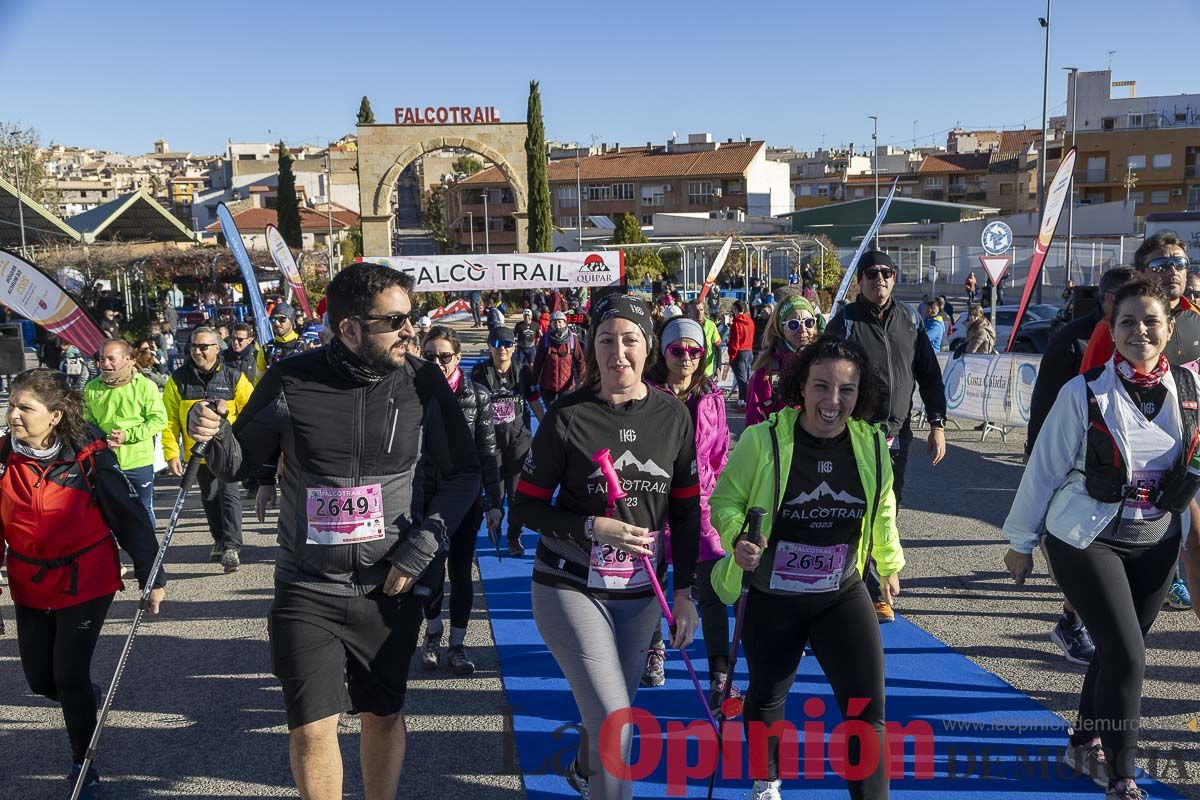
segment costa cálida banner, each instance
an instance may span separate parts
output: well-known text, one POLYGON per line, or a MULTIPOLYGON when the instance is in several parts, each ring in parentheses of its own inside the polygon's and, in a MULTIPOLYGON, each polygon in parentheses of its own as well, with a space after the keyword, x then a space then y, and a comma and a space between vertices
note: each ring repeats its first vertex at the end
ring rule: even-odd
POLYGON ((253 267, 241 236, 231 215, 224 203, 218 203, 217 214, 221 230, 242 274, 246 292, 250 300, 260 343, 268 343, 274 338, 256 276, 253 267))
POLYGON ((512 289, 598 288, 624 284, 624 263, 622 251, 599 252, 512 253, 504 254, 455 254, 431 256, 365 257, 359 260, 384 265, 408 274, 414 279, 414 292, 426 292, 475 290, 484 291, 512 289))
POLYGON ((313 316, 299 270, 290 249, 274 224, 267 224, 265 229, 267 246, 273 260, 293 292, 306 318, 312 320, 313 316))
POLYGON ((831 305, 831 314, 836 314, 840 309, 851 282, 857 276, 857 264, 865 252, 873 245, 872 241, 885 219, 898 186, 898 178, 896 178, 876 217, 867 231, 848 266, 831 305))
POLYGON ((97 324, 58 283, 37 267, 14 253, 0 249, 0 303, 78 348, 85 355, 92 356, 98 353, 105 339, 97 324))
POLYGON ((1019 331, 1021 321, 1030 301, 1034 288, 1040 280, 1040 273, 1051 243, 1063 207, 1070 192, 1076 155, 1074 146, 1063 158, 1046 193, 1045 206, 1038 237, 1028 272, 1024 289, 1006 349, 1011 350, 1019 331))

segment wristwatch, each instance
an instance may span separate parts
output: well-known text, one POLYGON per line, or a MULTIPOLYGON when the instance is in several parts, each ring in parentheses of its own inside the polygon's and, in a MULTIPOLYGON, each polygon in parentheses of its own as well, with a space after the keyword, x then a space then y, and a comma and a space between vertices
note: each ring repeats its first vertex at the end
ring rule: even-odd
POLYGON ((929 417, 929 423, 932 428, 943 429, 945 425, 945 420, 940 416, 935 415, 929 417))

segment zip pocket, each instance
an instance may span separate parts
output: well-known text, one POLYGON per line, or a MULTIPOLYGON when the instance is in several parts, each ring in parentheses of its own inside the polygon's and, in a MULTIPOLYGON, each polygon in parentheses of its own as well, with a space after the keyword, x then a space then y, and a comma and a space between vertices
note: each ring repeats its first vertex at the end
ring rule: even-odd
POLYGON ((399 413, 398 409, 393 410, 395 403, 394 398, 389 398, 388 409, 387 415, 392 417, 386 454, 391 454, 393 447, 394 439, 399 413))

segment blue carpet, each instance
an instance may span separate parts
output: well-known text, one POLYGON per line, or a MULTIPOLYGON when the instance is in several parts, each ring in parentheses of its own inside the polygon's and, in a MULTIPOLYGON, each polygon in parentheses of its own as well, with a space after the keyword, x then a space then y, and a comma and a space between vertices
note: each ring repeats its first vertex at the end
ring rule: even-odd
MULTIPOLYGON (((882 628, 886 656, 888 720, 904 725, 923 720, 934 730, 933 780, 914 778, 914 747, 910 741, 905 748, 905 777, 891 780, 893 798, 968 797, 984 800, 1103 797, 1103 791, 1059 765, 1058 758, 1066 738, 1066 724, 1056 715, 899 616, 895 623, 882 628)), ((479 561, 521 770, 530 800, 576 796, 560 775, 573 756, 578 740, 576 707, 561 672, 539 636, 530 608, 530 575, 536 534, 525 532, 524 543, 531 553, 524 558, 500 560, 483 532, 478 543, 479 561)), ((699 703, 678 653, 669 651, 666 686, 638 691, 634 705, 652 713, 665 728, 670 720, 686 724, 701 717, 699 703)), ((830 688, 811 653, 804 658, 787 706, 787 718, 799 726, 808 720, 801 707, 808 697, 821 698, 827 710, 823 719, 825 737, 840 721, 830 688)), ((844 800, 847 796, 844 781, 831 771, 826 760, 824 776, 785 781, 783 797, 817 800, 844 800)), ((657 770, 635 786, 635 797, 667 797, 666 754, 657 770)), ((747 798, 749 781, 719 779, 715 798, 747 798)), ((1181 797, 1172 790, 1148 779, 1138 784, 1155 800, 1181 797)), ((703 645, 698 641, 689 650, 703 681, 706 671, 703 645)), ((705 797, 707 778, 690 780, 685 797, 705 797)), ((746 686, 744 668, 737 676, 738 686, 746 686)), ((696 760, 696 746, 691 744, 691 764, 696 760)))

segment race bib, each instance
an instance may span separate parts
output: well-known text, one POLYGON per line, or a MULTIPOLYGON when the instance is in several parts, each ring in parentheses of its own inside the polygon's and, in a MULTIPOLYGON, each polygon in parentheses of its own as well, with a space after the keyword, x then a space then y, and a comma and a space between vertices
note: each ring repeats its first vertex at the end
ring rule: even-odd
MULTIPOLYGON (((596 542, 592 545, 588 579, 589 588, 613 590, 641 588, 650 584, 650 576, 646 571, 642 558, 609 545, 596 542)), ((653 554, 649 557, 652 565, 657 565, 658 534, 656 532, 651 547, 653 554)))
POLYGON ((492 411, 495 424, 505 424, 513 422, 516 418, 516 404, 514 398, 503 398, 492 401, 492 411))
POLYGON ((1156 519, 1163 516, 1164 512, 1153 505, 1150 499, 1158 490, 1165 475, 1166 470, 1154 470, 1142 469, 1132 471, 1132 485, 1137 490, 1126 500, 1123 516, 1129 518, 1156 519))
POLYGON ((307 543, 317 545, 341 545, 379 540, 385 537, 381 484, 377 483, 365 486, 341 488, 333 487, 311 488, 307 490, 306 505, 307 527, 307 543))
POLYGON ((900 443, 898 437, 894 436, 886 438, 886 442, 889 449, 893 451, 898 451, 900 447, 900 443))
POLYGON ((847 557, 848 545, 844 544, 827 547, 814 547, 792 542, 778 541, 774 563, 771 575, 770 588, 774 590, 798 593, 815 593, 832 591, 839 588, 847 557))

